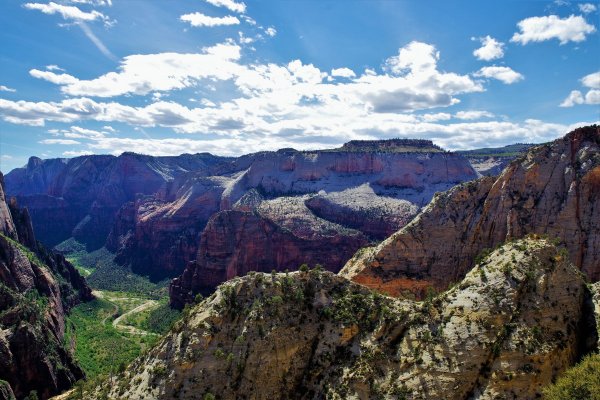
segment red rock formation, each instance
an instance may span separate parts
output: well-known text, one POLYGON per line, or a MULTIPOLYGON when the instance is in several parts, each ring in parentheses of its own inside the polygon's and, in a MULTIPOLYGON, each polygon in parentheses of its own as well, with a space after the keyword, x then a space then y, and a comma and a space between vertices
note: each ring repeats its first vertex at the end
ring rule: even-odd
POLYGON ((36 243, 27 210, 18 209, 14 201, 7 207, 2 186, 0 186, 0 380, 6 380, 17 397, 22 398, 32 390, 36 390, 42 400, 70 387, 74 382, 83 377, 83 373, 63 344, 65 328, 65 314, 69 308, 83 300, 91 299, 91 290, 72 265, 59 255, 48 252, 36 243))
POLYGON ((276 199, 277 205, 268 204, 262 206, 256 211, 222 211, 212 217, 202 234, 196 260, 189 264, 181 276, 173 280, 170 289, 171 305, 180 308, 186 303, 192 302, 195 294, 211 292, 217 285, 236 276, 243 276, 251 271, 268 272, 273 271, 296 270, 303 263, 313 266, 319 264, 331 271, 337 272, 357 249, 369 243, 367 238, 359 232, 321 220, 306 213, 300 215, 297 211, 303 207, 302 199, 287 199, 297 204, 290 206, 277 207, 284 200, 276 199), (292 218, 280 214, 279 210, 295 214, 292 218))
POLYGON ((341 271, 341 275, 396 296, 402 288, 411 289, 410 279, 420 281, 415 285, 422 294, 423 283, 441 289, 461 279, 473 266, 476 256, 486 248, 493 248, 506 241, 532 233, 548 235, 561 241, 568 250, 571 261, 576 265, 593 281, 600 280, 600 173, 600 128, 593 126, 575 130, 564 137, 549 144, 536 147, 510 164, 498 178, 486 178, 458 186, 434 198, 424 211, 409 224, 376 247, 359 251, 341 271))
POLYGON ((156 193, 177 177, 191 171, 201 172, 209 170, 220 163, 229 161, 228 158, 216 157, 208 154, 184 155, 176 157, 153 157, 129 153, 125 153, 118 157, 103 155, 85 156, 69 159, 42 160, 32 157, 26 167, 13 170, 6 177, 7 193, 11 196, 16 196, 20 204, 28 208, 33 221, 33 225, 39 239, 48 246, 53 246, 72 236, 86 244, 90 250, 103 246, 111 229, 116 213, 123 204, 134 199, 137 194, 152 194, 156 193))

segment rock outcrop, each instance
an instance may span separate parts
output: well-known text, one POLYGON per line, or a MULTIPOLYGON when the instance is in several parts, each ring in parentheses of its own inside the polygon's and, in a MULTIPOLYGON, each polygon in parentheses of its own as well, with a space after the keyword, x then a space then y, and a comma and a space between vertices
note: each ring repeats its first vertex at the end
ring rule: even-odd
POLYGON ((73 266, 60 255, 49 252, 36 242, 27 210, 18 208, 14 200, 7 206, 2 185, 0 188, 0 380, 6 381, 8 388, 2 390, 22 398, 35 390, 40 398, 45 399, 69 387, 84 375, 63 343, 65 328, 65 314, 75 304, 92 298, 91 290, 73 266))
POLYGON ((498 176, 510 162, 515 158, 527 152, 530 148, 535 146, 532 144, 526 144, 519 143, 497 148, 483 148, 456 152, 467 158, 475 170, 480 174, 484 176, 498 176))
POLYGON ((339 273, 357 282, 393 295, 402 295, 404 291, 423 296, 428 286, 443 289, 453 282, 459 281, 473 266, 477 256, 485 250, 493 248, 508 240, 522 237, 530 233, 543 234, 562 242, 568 250, 570 260, 594 282, 600 279, 600 174, 600 127, 593 126, 578 129, 551 143, 533 148, 525 155, 514 160, 498 178, 485 177, 477 181, 459 185, 445 193, 435 196, 431 203, 409 224, 377 246, 360 250, 339 273))
POLYGON ((541 389, 588 350, 580 346, 581 327, 588 290, 582 276, 570 262, 566 253, 549 243, 532 237, 504 245, 486 258, 455 287, 425 302, 416 302, 386 297, 331 273, 317 270, 284 274, 253 274, 226 282, 214 294, 190 310, 154 348, 137 360, 112 383, 108 382, 87 395, 97 399, 104 395, 116 399, 192 399, 214 395, 218 398, 257 399, 366 399, 371 398, 402 399, 519 399, 540 397, 541 389))

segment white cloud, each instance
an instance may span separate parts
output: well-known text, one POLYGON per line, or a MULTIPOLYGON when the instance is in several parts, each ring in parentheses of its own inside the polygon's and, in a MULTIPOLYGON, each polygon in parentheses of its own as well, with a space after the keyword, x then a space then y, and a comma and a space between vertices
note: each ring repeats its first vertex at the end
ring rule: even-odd
POLYGON ((455 118, 463 120, 472 120, 484 118, 493 118, 494 114, 487 111, 472 110, 470 111, 460 111, 455 114, 455 118))
POLYGON ((580 11, 586 14, 591 13, 597 10, 597 6, 591 3, 585 3, 583 4, 579 4, 578 6, 580 11))
POLYGON ((35 69, 29 71, 30 75, 36 78, 45 80, 54 84, 61 85, 68 85, 76 83, 78 80, 74 77, 65 73, 59 74, 49 71, 43 71, 35 69))
POLYGON ((68 0, 69 3, 80 4, 86 4, 96 6, 112 6, 112 0, 68 0))
POLYGON ((238 45, 227 43, 203 49, 202 54, 165 53, 145 55, 133 55, 125 57, 122 61, 118 72, 111 72, 91 80, 80 80, 68 74, 58 74, 33 70, 32 76, 62 85, 61 90, 66 94, 74 96, 88 96, 109 97, 127 94, 145 95, 152 92, 167 91, 193 86, 201 79, 209 79, 225 80, 232 79, 242 67, 234 61, 239 60, 241 49, 238 45))
POLYGON ((246 9, 246 5, 242 2, 238 3, 233 0, 206 0, 208 3, 218 7, 224 7, 230 10, 231 11, 239 13, 244 13, 246 9))
POLYGON ((272 37, 276 36, 277 32, 277 30, 273 27, 269 27, 265 29, 265 33, 269 36, 272 37))
POLYGON ((560 105, 560 107, 571 107, 577 104, 582 104, 585 102, 584 98, 582 94, 579 90, 573 90, 569 95, 560 105))
POLYGON ((502 58, 504 55, 504 43, 500 42, 493 38, 489 36, 478 38, 482 45, 482 47, 478 48, 473 52, 474 56, 480 60, 490 61, 496 59, 502 58))
POLYGON ((600 71, 594 73, 592 73, 582 78, 581 81, 584 86, 595 89, 600 89, 600 71))
POLYGON ((241 23, 238 18, 234 16, 216 17, 211 17, 201 13, 195 12, 196 13, 186 14, 181 16, 180 20, 185 22, 189 22, 191 26, 196 27, 202 27, 204 26, 209 27, 222 26, 233 25, 237 25, 241 23))
POLYGON ((600 90, 595 89, 593 90, 588 91, 585 97, 585 102, 586 104, 595 105, 600 104, 600 90))
POLYGON ((0 85, 0 91, 11 92, 16 92, 16 89, 11 88, 3 85, 0 85))
POLYGON ((479 77, 491 78, 499 80, 506 84, 512 84, 521 80, 524 79, 523 75, 513 70, 509 67, 501 66, 489 66, 481 68, 474 76, 479 77))
POLYGON ((77 141, 69 139, 45 139, 38 142, 41 144, 46 144, 50 145, 54 144, 63 145, 77 145, 81 143, 77 141))
POLYGON ((95 10, 89 12, 85 12, 75 6, 67 6, 51 2, 47 4, 41 3, 28 3, 24 4, 24 7, 31 10, 37 10, 47 15, 60 14, 64 20, 69 20, 78 22, 87 21, 89 22, 99 20, 103 21, 105 24, 109 25, 113 22, 107 16, 95 10))
POLYGON ((526 18, 517 24, 520 31, 514 34, 511 39, 511 42, 516 42, 524 45, 530 42, 539 42, 554 39, 558 39, 561 45, 570 41, 577 42, 581 42, 585 40, 587 35, 596 31, 595 27, 587 23, 585 19, 581 16, 576 16, 572 15, 563 19, 555 15, 535 17, 526 18))
POLYGON ((57 65, 51 64, 53 65, 48 65, 44 68, 49 71, 59 71, 64 72, 65 70, 57 65))
POLYGON ((600 71, 586 75, 580 79, 583 86, 590 88, 584 97, 582 92, 578 90, 572 90, 569 95, 560 105, 560 107, 571 107, 582 104, 595 105, 600 104, 600 71))
POLYGON ((341 68, 333 69, 332 68, 331 75, 332 76, 337 77, 352 78, 356 77, 356 75, 354 71, 348 68, 344 67, 341 68))

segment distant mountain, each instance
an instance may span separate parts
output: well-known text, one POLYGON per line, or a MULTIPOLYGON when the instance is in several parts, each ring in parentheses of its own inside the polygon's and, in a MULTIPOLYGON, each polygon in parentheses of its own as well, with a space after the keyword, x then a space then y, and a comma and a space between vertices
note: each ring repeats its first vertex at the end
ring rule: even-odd
POLYGON ((134 200, 137 194, 154 194, 174 179, 191 171, 209 173, 208 171, 229 159, 206 154, 184 155, 173 157, 154 157, 128 153, 124 153, 118 157, 107 155, 94 155, 77 157, 72 159, 56 159, 42 160, 33 156, 25 167, 13 170, 5 176, 7 195, 16 197, 19 203, 29 209, 36 234, 41 241, 51 247, 71 237, 86 244, 91 251, 103 246, 112 227, 116 213, 126 202, 134 200))
POLYGON ((444 191, 456 184, 476 178, 477 174, 464 157, 444 151, 427 140, 392 139, 380 141, 352 141, 337 149, 310 151, 284 149, 274 152, 261 152, 234 158, 217 157, 207 154, 185 155, 174 157, 153 157, 127 153, 118 156, 84 156, 71 159, 43 160, 32 158, 26 167, 11 171, 6 177, 8 193, 29 209, 36 232, 42 241, 51 246, 71 237, 86 244, 89 251, 104 246, 115 253, 117 262, 132 267, 133 271, 156 280, 180 275, 190 260, 202 266, 203 272, 186 272, 201 278, 176 285, 180 298, 189 301, 197 291, 209 291, 225 279, 250 270, 297 269, 301 263, 319 263, 336 272, 358 248, 384 238, 404 225, 428 202, 436 191, 444 191), (264 243, 247 239, 259 232, 264 243), (226 252, 218 251, 216 243, 221 243, 226 252))
POLYGON ((537 145, 518 143, 496 148, 484 148, 461 151, 457 151, 457 153, 461 154, 467 158, 478 173, 485 176, 496 176, 515 158, 527 152, 528 150, 537 145))

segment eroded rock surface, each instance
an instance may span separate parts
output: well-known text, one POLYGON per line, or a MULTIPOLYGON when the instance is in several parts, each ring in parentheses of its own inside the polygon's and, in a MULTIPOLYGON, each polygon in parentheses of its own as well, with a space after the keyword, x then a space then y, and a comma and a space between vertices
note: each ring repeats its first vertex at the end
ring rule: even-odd
POLYGON ((422 296, 429 285, 442 290, 451 283, 459 281, 473 266, 476 258, 483 250, 493 248, 508 240, 534 233, 547 235, 565 244, 571 261, 593 281, 600 279, 600 181, 600 128, 593 126, 578 129, 551 143, 533 148, 525 155, 512 162, 498 178, 487 177, 458 186, 438 196, 409 224, 375 247, 361 250, 345 266, 340 274, 357 282, 393 295, 401 295, 407 291, 422 296))
POLYGON ((116 399, 191 399, 210 394, 223 398, 254 399, 326 398, 339 399, 401 398, 412 399, 498 399, 538 398, 542 388, 580 356, 579 329, 588 289, 581 275, 569 261, 568 255, 545 240, 531 238, 507 244, 495 251, 453 288, 425 302, 415 302, 387 297, 328 272, 318 271, 271 274, 256 273, 224 283, 216 293, 193 308, 154 348, 134 362, 117 380, 117 384, 105 384, 89 395, 99 396, 105 393, 116 399))
POLYGON ((45 399, 68 388, 85 375, 63 343, 65 329, 65 313, 74 305, 91 298, 91 290, 73 266, 61 256, 48 251, 36 242, 27 210, 19 209, 16 203, 6 204, 2 186, 0 186, 0 380, 6 381, 7 389, 1 389, 9 395, 12 391, 20 399, 35 390, 40 398, 45 399))

